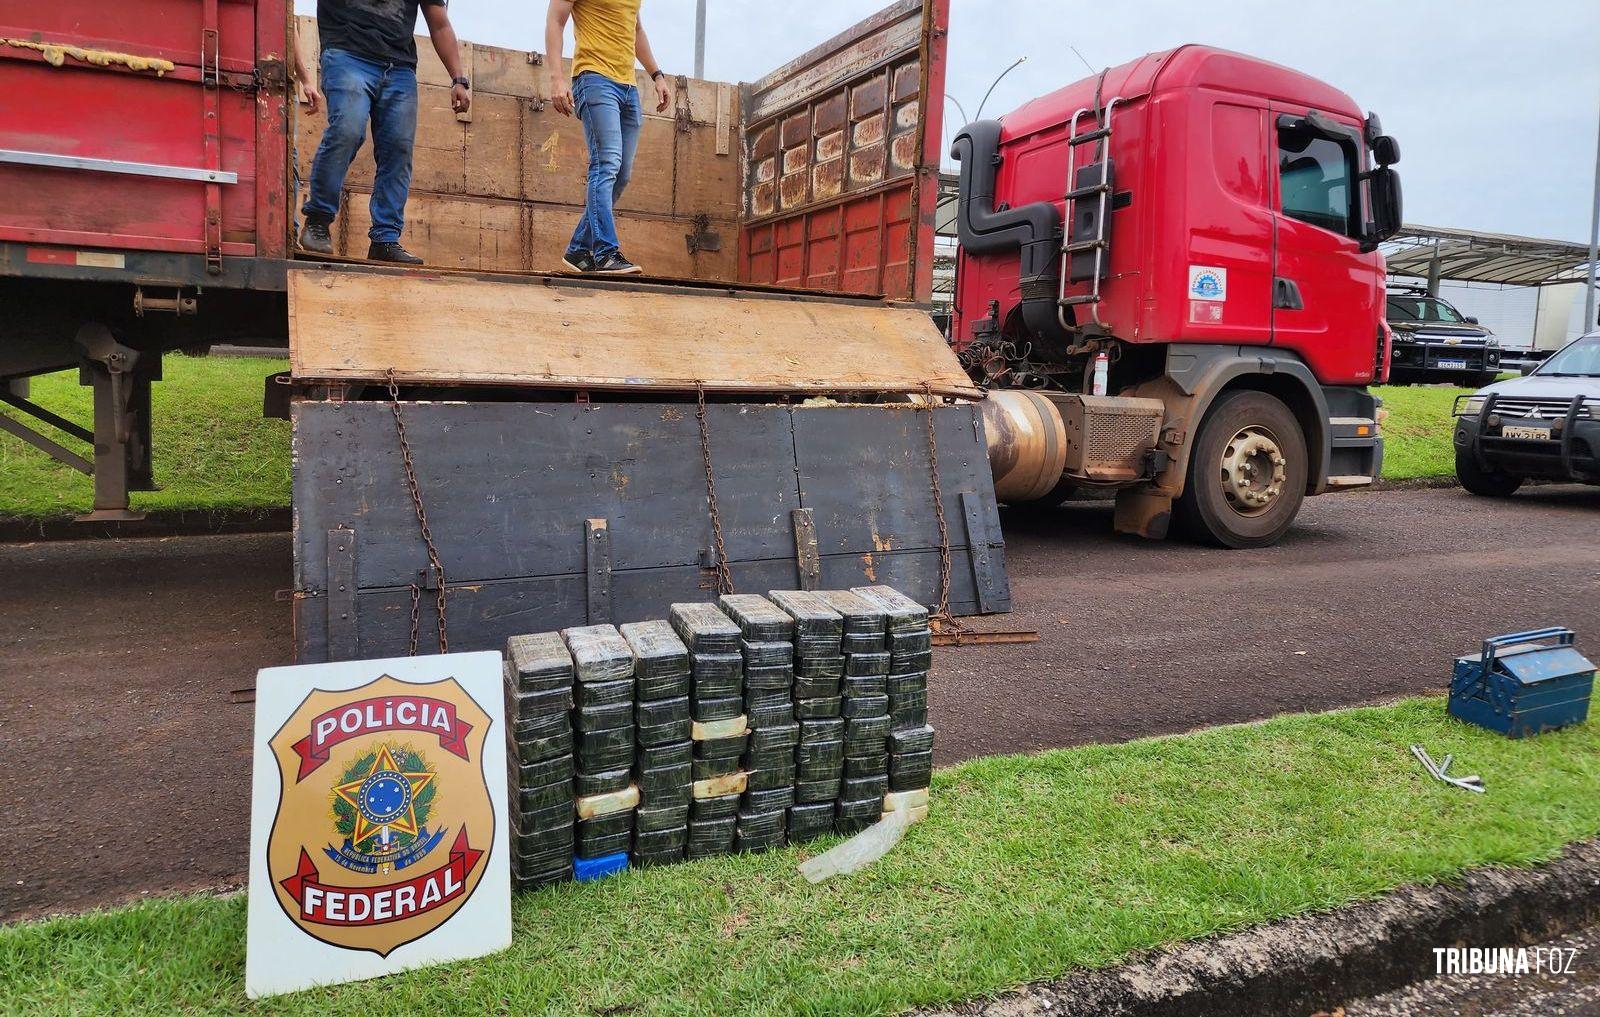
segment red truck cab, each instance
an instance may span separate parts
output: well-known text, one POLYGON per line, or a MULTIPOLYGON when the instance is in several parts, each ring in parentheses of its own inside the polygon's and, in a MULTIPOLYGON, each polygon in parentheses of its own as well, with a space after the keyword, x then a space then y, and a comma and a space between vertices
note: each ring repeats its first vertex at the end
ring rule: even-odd
MULTIPOLYGON (((1382 380, 1387 366, 1383 258, 1377 244, 1399 226, 1398 148, 1347 94, 1301 73, 1258 59, 1202 46, 1187 46, 1141 58, 1032 101, 999 121, 969 125, 956 139, 953 154, 962 162, 959 230, 962 240, 952 337, 981 382, 1061 394, 1072 413, 1129 409, 1111 404, 1084 405, 1098 356, 1110 364, 1106 398, 1159 400, 1163 406, 1144 469, 1111 485, 1127 489, 1118 525, 1159 536, 1173 499, 1206 498, 1215 484, 1191 485, 1185 468, 1211 405, 1234 389, 1256 389, 1288 407, 1301 434, 1275 434, 1265 459, 1303 457, 1304 463, 1267 464, 1275 481, 1259 491, 1224 485, 1216 505, 1187 505, 1205 535, 1234 547, 1273 541, 1286 529, 1304 494, 1371 481, 1382 457, 1374 401, 1362 387, 1382 380), (1229 504, 1250 506, 1249 515, 1229 521, 1229 504), (1269 491, 1274 505, 1256 504, 1269 491)), ((1068 486, 1106 486, 1106 478, 1067 469, 1068 486)))

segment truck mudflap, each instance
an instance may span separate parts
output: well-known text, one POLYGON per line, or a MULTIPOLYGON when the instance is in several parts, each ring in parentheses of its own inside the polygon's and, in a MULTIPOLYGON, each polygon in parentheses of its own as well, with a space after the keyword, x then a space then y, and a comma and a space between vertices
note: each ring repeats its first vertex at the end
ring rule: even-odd
POLYGON ((451 650, 488 649, 519 632, 660 617, 673 602, 710 600, 729 586, 742 592, 887 583, 956 616, 1008 611, 1010 600, 1000 527, 976 404, 790 405, 735 403, 416 402, 346 401, 301 397, 294 402, 295 644, 301 662, 388 656, 443 647, 442 628, 451 650), (431 539, 419 527, 419 500, 431 539))

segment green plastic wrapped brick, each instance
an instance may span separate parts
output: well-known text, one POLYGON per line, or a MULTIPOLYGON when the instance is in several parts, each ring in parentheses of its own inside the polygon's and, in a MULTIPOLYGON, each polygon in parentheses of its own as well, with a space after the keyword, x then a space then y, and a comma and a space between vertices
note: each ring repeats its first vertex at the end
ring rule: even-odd
POLYGON ((890 752, 894 754, 906 754, 932 751, 936 729, 926 724, 922 726, 891 730, 888 746, 890 752))
POLYGON ((877 775, 845 778, 840 793, 841 801, 865 798, 875 798, 881 800, 888 791, 888 775, 877 775))
POLYGON ((791 790, 797 776, 797 768, 791 759, 787 764, 779 765, 758 766, 748 760, 745 765, 748 774, 747 791, 766 791, 778 789, 791 790))
POLYGON ((846 634, 841 641, 841 651, 848 655, 885 652, 886 648, 884 632, 868 633, 846 634))
POLYGON ((890 633, 928 629, 929 615, 925 607, 891 587, 884 585, 868 587, 855 587, 852 592, 883 609, 887 617, 887 628, 890 633))
POLYGON ((780 750, 791 750, 800 741, 801 727, 797 721, 784 725, 772 725, 750 731, 747 749, 751 755, 763 755, 780 750))
POLYGON ((842 638, 839 634, 830 636, 797 636, 794 645, 796 661, 821 660, 829 660, 841 658, 843 654, 842 647, 842 638))
POLYGON ((841 695, 822 698, 796 699, 795 710, 797 719, 803 722, 811 720, 840 718, 843 700, 841 695))
MULTIPOLYGON (((887 718, 889 711, 889 703, 887 694, 852 696, 847 694, 844 698, 842 713, 847 721, 865 718, 882 717, 887 718)), ((884 731, 887 733, 887 724, 884 731)))
POLYGON ((744 714, 744 701, 741 695, 716 699, 693 699, 691 709, 693 721, 704 723, 734 719, 744 714))
POLYGON ((660 744, 670 741, 681 741, 689 738, 688 731, 691 720, 690 697, 686 695, 679 698, 650 701, 641 701, 635 704, 635 722, 638 728, 660 729, 681 726, 684 732, 680 738, 646 738, 641 732, 640 741, 645 744, 660 744))
POLYGON ((562 826, 548 827, 528 832, 513 829, 512 836, 512 850, 514 854, 526 857, 558 847, 570 853, 574 842, 575 821, 569 817, 568 822, 562 826))
POLYGON ((675 850, 681 857, 687 843, 688 832, 686 823, 676 828, 635 832, 634 853, 654 856, 675 850))
POLYGON ((508 714, 508 739, 513 743, 526 739, 538 739, 563 734, 571 735, 572 729, 570 709, 552 712, 525 720, 519 720, 508 714))
POLYGON ((794 621, 788 614, 761 596, 753 594, 725 594, 718 599, 718 607, 739 626, 744 639, 753 642, 792 642, 794 635, 794 621))
POLYGON ((565 862, 545 871, 535 872, 513 872, 513 888, 518 892, 529 892, 568 881, 573 878, 575 869, 570 853, 565 862))
POLYGON ((565 808, 570 814, 576 794, 574 783, 570 776, 565 779, 560 779, 540 785, 531 785, 517 788, 517 808, 519 814, 526 816, 547 816, 553 814, 546 810, 565 808))
POLYGON ((844 638, 848 639, 852 636, 877 636, 881 640, 888 628, 888 612, 881 606, 855 593, 846 590, 820 591, 818 596, 831 608, 842 616, 844 638))
POLYGON ((882 793, 853 798, 841 797, 838 803, 838 817, 846 819, 858 819, 875 822, 882 817, 882 793))
POLYGON ((830 802, 837 799, 842 786, 842 777, 834 777, 829 779, 796 781, 795 790, 797 803, 830 802))
POLYGON ((810 657, 797 658, 795 665, 796 680, 815 679, 831 679, 836 681, 842 677, 845 671, 846 657, 842 655, 810 657))
POLYGON ((800 720, 800 743, 842 741, 845 731, 845 721, 840 717, 835 717, 800 720))
POLYGON ((743 768, 740 756, 731 757, 697 757, 692 761, 691 772, 693 782, 726 776, 739 772, 743 768))
POLYGON ((842 678, 838 677, 820 678, 796 678, 793 693, 796 699, 814 699, 839 697, 842 693, 843 687, 842 678))
POLYGON ((576 678, 579 683, 605 682, 632 678, 634 659, 631 647, 613 625, 592 625, 564 629, 561 634, 572 655, 576 678))
POLYGON ((755 690, 788 692, 795 683, 795 671, 792 663, 771 666, 747 666, 744 673, 743 684, 746 691, 755 690))
POLYGON ((637 764, 642 769, 652 769, 682 764, 687 766, 693 758, 693 743, 686 740, 681 742, 649 746, 640 745, 637 750, 637 764))
POLYGON ((837 777, 841 774, 845 759, 843 740, 834 741, 802 742, 796 751, 797 776, 801 780, 817 780, 837 777))
POLYGON ((691 685, 691 697, 696 702, 706 699, 717 699, 741 695, 744 686, 743 667, 741 663, 736 663, 730 668, 718 658, 713 658, 715 664, 703 670, 696 669, 691 685))
POLYGON ((768 592, 768 599, 792 618, 794 627, 795 639, 836 639, 844 632, 844 618, 830 606, 822 596, 814 592, 785 590, 768 592))
POLYGON ((868 675, 888 675, 892 662, 891 656, 886 650, 875 653, 861 653, 851 654, 846 657, 844 674, 846 678, 868 675))
POLYGON ((559 633, 545 632, 536 634, 512 636, 507 642, 506 660, 519 692, 540 692, 572 684, 575 677, 574 665, 570 654, 559 633))
POLYGON ((903 792, 927 787, 931 784, 932 761, 932 751, 892 754, 889 760, 889 790, 893 792, 903 792))
POLYGON ((625 704, 631 707, 635 697, 635 684, 631 677, 623 680, 589 682, 578 685, 574 690, 574 701, 576 708, 580 711, 610 707, 625 704))
POLYGON ((631 727, 634 722, 634 704, 630 699, 603 706, 580 707, 574 710, 574 725, 579 732, 586 734, 591 732, 608 731, 624 727, 631 727))
POLYGON ((891 632, 888 637, 888 648, 894 657, 910 656, 931 653, 932 645, 932 631, 928 627, 919 630, 891 632))
POLYGON ((701 740, 694 743, 694 756, 698 759, 731 759, 736 760, 743 756, 748 746, 748 733, 734 736, 701 740))
POLYGON ((887 716, 847 719, 844 741, 846 755, 876 755, 886 751, 891 719, 887 716))
POLYGON ((575 776, 574 782, 577 796, 581 798, 617 792, 628 787, 632 779, 632 769, 626 766, 619 769, 595 772, 580 771, 575 776))
POLYGON ((735 835, 736 815, 731 814, 724 818, 698 821, 691 819, 689 826, 688 840, 686 854, 691 859, 730 853, 732 849, 735 835))
POLYGON ((570 685, 543 692, 519 693, 506 689, 506 716, 519 724, 540 720, 554 714, 565 715, 574 705, 573 689, 570 685))
POLYGON ((784 666, 792 667, 795 655, 794 643, 787 641, 753 641, 741 639, 741 645, 745 668, 779 667, 784 666))
POLYGON ((671 605, 669 612, 670 625, 692 653, 699 654, 739 654, 740 627, 722 613, 715 605, 703 603, 683 603, 671 605))
POLYGON ((888 689, 886 675, 875 675, 850 676, 843 679, 842 687, 844 695, 849 698, 888 696, 888 689))
POLYGON ((928 725, 928 713, 926 695, 907 697, 897 702, 891 702, 890 718, 892 728, 913 728, 928 725))
POLYGON ((547 786, 563 780, 571 780, 575 771, 573 755, 565 755, 520 766, 518 772, 517 787, 534 788, 547 786))
POLYGON ((627 727, 603 731, 585 732, 578 735, 577 758, 577 769, 591 774, 627 768, 634 758, 635 746, 633 725, 627 727))
POLYGON ((743 798, 743 808, 755 812, 782 811, 796 802, 795 786, 791 783, 764 790, 747 790, 743 798))
POLYGON ((554 758, 561 755, 570 755, 574 750, 574 737, 569 721, 564 731, 546 736, 527 736, 520 738, 510 747, 510 758, 516 763, 532 763, 554 758))
POLYGON ((685 827, 689 818, 690 802, 686 800, 680 804, 655 806, 641 805, 635 812, 635 827, 637 832, 642 833, 685 827))
POLYGON ((786 826, 788 840, 793 843, 809 840, 822 835, 833 832, 836 808, 835 803, 831 801, 809 803, 798 803, 789 809, 786 826))
POLYGON ((728 819, 735 816, 739 808, 741 795, 735 794, 703 799, 693 799, 690 805, 689 820, 691 824, 728 819))
POLYGON ((844 757, 844 775, 846 779, 877 776, 888 776, 890 754, 884 752, 880 754, 851 756, 844 757))
POLYGON ((564 842, 557 842, 523 852, 512 851, 511 862, 513 870, 521 872, 540 872, 559 868, 564 864, 571 864, 575 847, 575 837, 572 830, 567 830, 568 835, 564 842))
POLYGON ((642 684, 647 679, 668 679, 686 677, 690 671, 689 650, 668 621, 656 620, 621 625, 618 629, 631 648, 635 659, 634 678, 642 684))
POLYGON ((889 674, 898 675, 921 673, 925 674, 931 668, 932 656, 931 650, 922 652, 893 655, 889 674))
POLYGON ((512 833, 528 833, 570 825, 576 819, 575 802, 572 796, 572 789, 569 784, 565 789, 567 793, 565 798, 520 811, 512 816, 512 833))
POLYGON ((642 800, 646 805, 671 804, 689 801, 693 775, 692 762, 663 767, 638 770, 638 781, 642 800))
POLYGON ((885 677, 886 690, 892 699, 898 696, 913 695, 920 693, 927 693, 928 675, 926 671, 920 671, 903 674, 891 674, 885 677))

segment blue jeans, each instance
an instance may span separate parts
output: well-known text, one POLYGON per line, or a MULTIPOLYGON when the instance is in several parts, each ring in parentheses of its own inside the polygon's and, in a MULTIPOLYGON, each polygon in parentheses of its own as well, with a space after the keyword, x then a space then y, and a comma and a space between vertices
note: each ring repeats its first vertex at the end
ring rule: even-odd
POLYGON ((412 174, 412 155, 417 125, 418 91, 414 68, 376 63, 334 48, 321 53, 321 84, 326 100, 328 123, 312 165, 309 193, 303 211, 308 222, 328 226, 337 215, 347 172, 364 141, 370 119, 372 130, 376 175, 370 203, 371 220, 370 239, 375 242, 399 242, 404 228, 404 212, 412 174))
POLYGON ((586 205, 567 253, 590 252, 598 260, 619 250, 614 210, 629 181, 642 123, 642 111, 637 87, 618 83, 598 73, 586 71, 574 80, 573 91, 576 110, 583 123, 589 154, 589 162, 586 205))

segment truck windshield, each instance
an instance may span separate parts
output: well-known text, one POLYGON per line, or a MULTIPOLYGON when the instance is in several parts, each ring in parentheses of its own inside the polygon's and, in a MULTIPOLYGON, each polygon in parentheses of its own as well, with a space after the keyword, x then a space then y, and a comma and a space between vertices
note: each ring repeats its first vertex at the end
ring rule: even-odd
POLYGON ((1533 373, 1541 376, 1600 377, 1600 335, 1580 339, 1552 356, 1533 373))
POLYGON ((1464 318, 1449 304, 1433 298, 1405 296, 1401 297, 1391 296, 1388 300, 1388 317, 1389 321, 1464 323, 1464 318))

